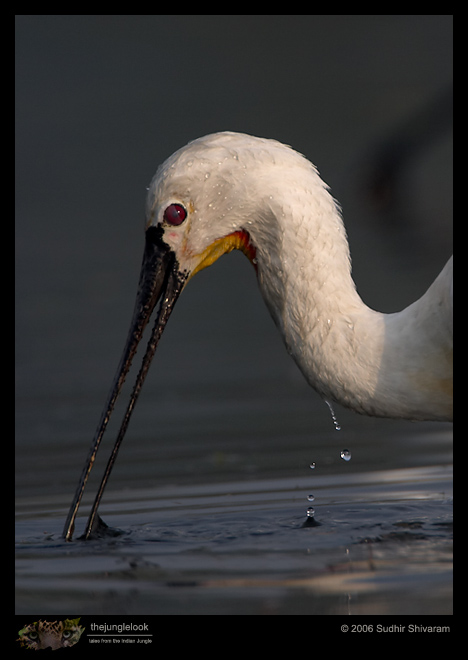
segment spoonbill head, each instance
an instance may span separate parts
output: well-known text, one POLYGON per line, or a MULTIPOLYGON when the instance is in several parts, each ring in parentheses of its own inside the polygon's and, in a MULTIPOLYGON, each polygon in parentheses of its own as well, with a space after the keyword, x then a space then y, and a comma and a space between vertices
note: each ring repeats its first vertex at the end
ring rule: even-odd
POLYGON ((382 314, 367 307, 358 295, 352 277, 348 243, 339 208, 312 163, 291 148, 276 141, 223 131, 203 137, 178 150, 160 166, 148 189, 145 228, 145 246, 136 304, 126 345, 64 528, 64 538, 71 539, 81 498, 102 437, 146 325, 157 303, 160 302, 157 317, 118 437, 89 518, 85 536, 89 537, 96 520, 97 509, 156 347, 178 296, 193 276, 233 249, 241 249, 254 266, 261 293, 282 335, 287 349, 310 384, 324 397, 336 401, 362 414, 419 420, 451 420, 452 411, 451 259, 423 297, 397 314, 382 314))

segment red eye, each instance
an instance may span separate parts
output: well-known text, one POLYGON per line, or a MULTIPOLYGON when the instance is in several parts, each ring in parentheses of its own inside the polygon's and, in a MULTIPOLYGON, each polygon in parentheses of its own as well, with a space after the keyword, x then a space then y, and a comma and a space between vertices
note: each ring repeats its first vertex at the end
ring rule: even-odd
POLYGON ((183 223, 187 216, 187 211, 181 204, 173 203, 167 207, 164 213, 164 221, 171 225, 175 225, 177 226, 183 223))

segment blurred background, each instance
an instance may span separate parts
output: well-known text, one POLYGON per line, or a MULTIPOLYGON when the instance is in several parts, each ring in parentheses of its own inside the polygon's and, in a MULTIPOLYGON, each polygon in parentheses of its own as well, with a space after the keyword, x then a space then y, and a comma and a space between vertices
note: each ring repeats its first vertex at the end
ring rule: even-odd
MULTIPOLYGON (((314 162, 341 204, 351 246, 354 278, 364 302, 381 311, 397 311, 421 295, 451 254, 452 200, 452 16, 435 15, 319 16, 24 15, 16 17, 16 321, 18 492, 24 498, 57 491, 71 497, 126 338, 142 259, 145 191, 159 163, 191 139, 222 129, 274 138, 291 145, 314 162)), ((139 483, 150 483, 157 471, 153 435, 161 440, 161 461, 184 437, 198 448, 206 441, 213 471, 225 467, 237 450, 236 438, 249 438, 260 428, 265 433, 292 428, 301 419, 291 400, 301 401, 310 444, 319 425, 333 429, 327 406, 307 386, 286 352, 257 290, 254 271, 243 255, 234 252, 192 281, 177 304, 153 364, 128 435, 144 438, 123 453, 140 464, 139 483), (227 439, 224 455, 219 452, 220 438, 227 439)), ((343 423, 349 414, 362 429, 383 429, 387 421, 359 418, 340 409, 336 412, 343 423)), ((180 453, 173 461, 190 466, 190 454, 180 453)), ((203 472, 194 457, 191 469, 203 472)))

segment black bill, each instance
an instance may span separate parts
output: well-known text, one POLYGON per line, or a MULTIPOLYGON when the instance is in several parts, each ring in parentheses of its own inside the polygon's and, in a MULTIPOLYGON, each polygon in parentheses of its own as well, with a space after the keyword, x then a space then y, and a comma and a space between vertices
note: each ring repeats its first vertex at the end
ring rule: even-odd
POLYGON ((147 230, 143 261, 141 269, 137 298, 129 332, 123 354, 116 373, 110 393, 88 455, 63 531, 63 536, 67 541, 72 539, 76 518, 86 484, 114 406, 132 362, 145 328, 158 301, 161 301, 154 327, 131 396, 128 406, 90 514, 84 535, 88 539, 97 520, 97 511, 107 482, 129 423, 130 418, 162 333, 176 301, 185 284, 187 276, 179 272, 175 254, 162 240, 163 231, 161 227, 151 227, 147 230))

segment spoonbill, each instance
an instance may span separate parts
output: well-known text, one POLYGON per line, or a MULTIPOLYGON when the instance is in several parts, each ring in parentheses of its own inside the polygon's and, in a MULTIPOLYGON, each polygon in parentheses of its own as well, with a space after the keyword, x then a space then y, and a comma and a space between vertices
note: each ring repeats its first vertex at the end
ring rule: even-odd
POLYGON ((63 536, 70 541, 82 495, 100 443, 116 401, 145 328, 156 305, 160 301, 155 325, 115 444, 93 506, 84 535, 87 539, 98 521, 97 509, 159 340, 178 297, 191 277, 234 249, 241 250, 254 265, 261 293, 290 353, 310 385, 325 399, 336 401, 361 414, 413 420, 452 420, 452 257, 424 295, 399 313, 383 314, 368 308, 358 295, 352 278, 349 247, 339 208, 313 164, 295 150, 277 141, 231 132, 220 132, 194 140, 167 159, 158 169, 148 189, 145 231, 145 246, 136 302, 125 348, 64 527, 63 536))

